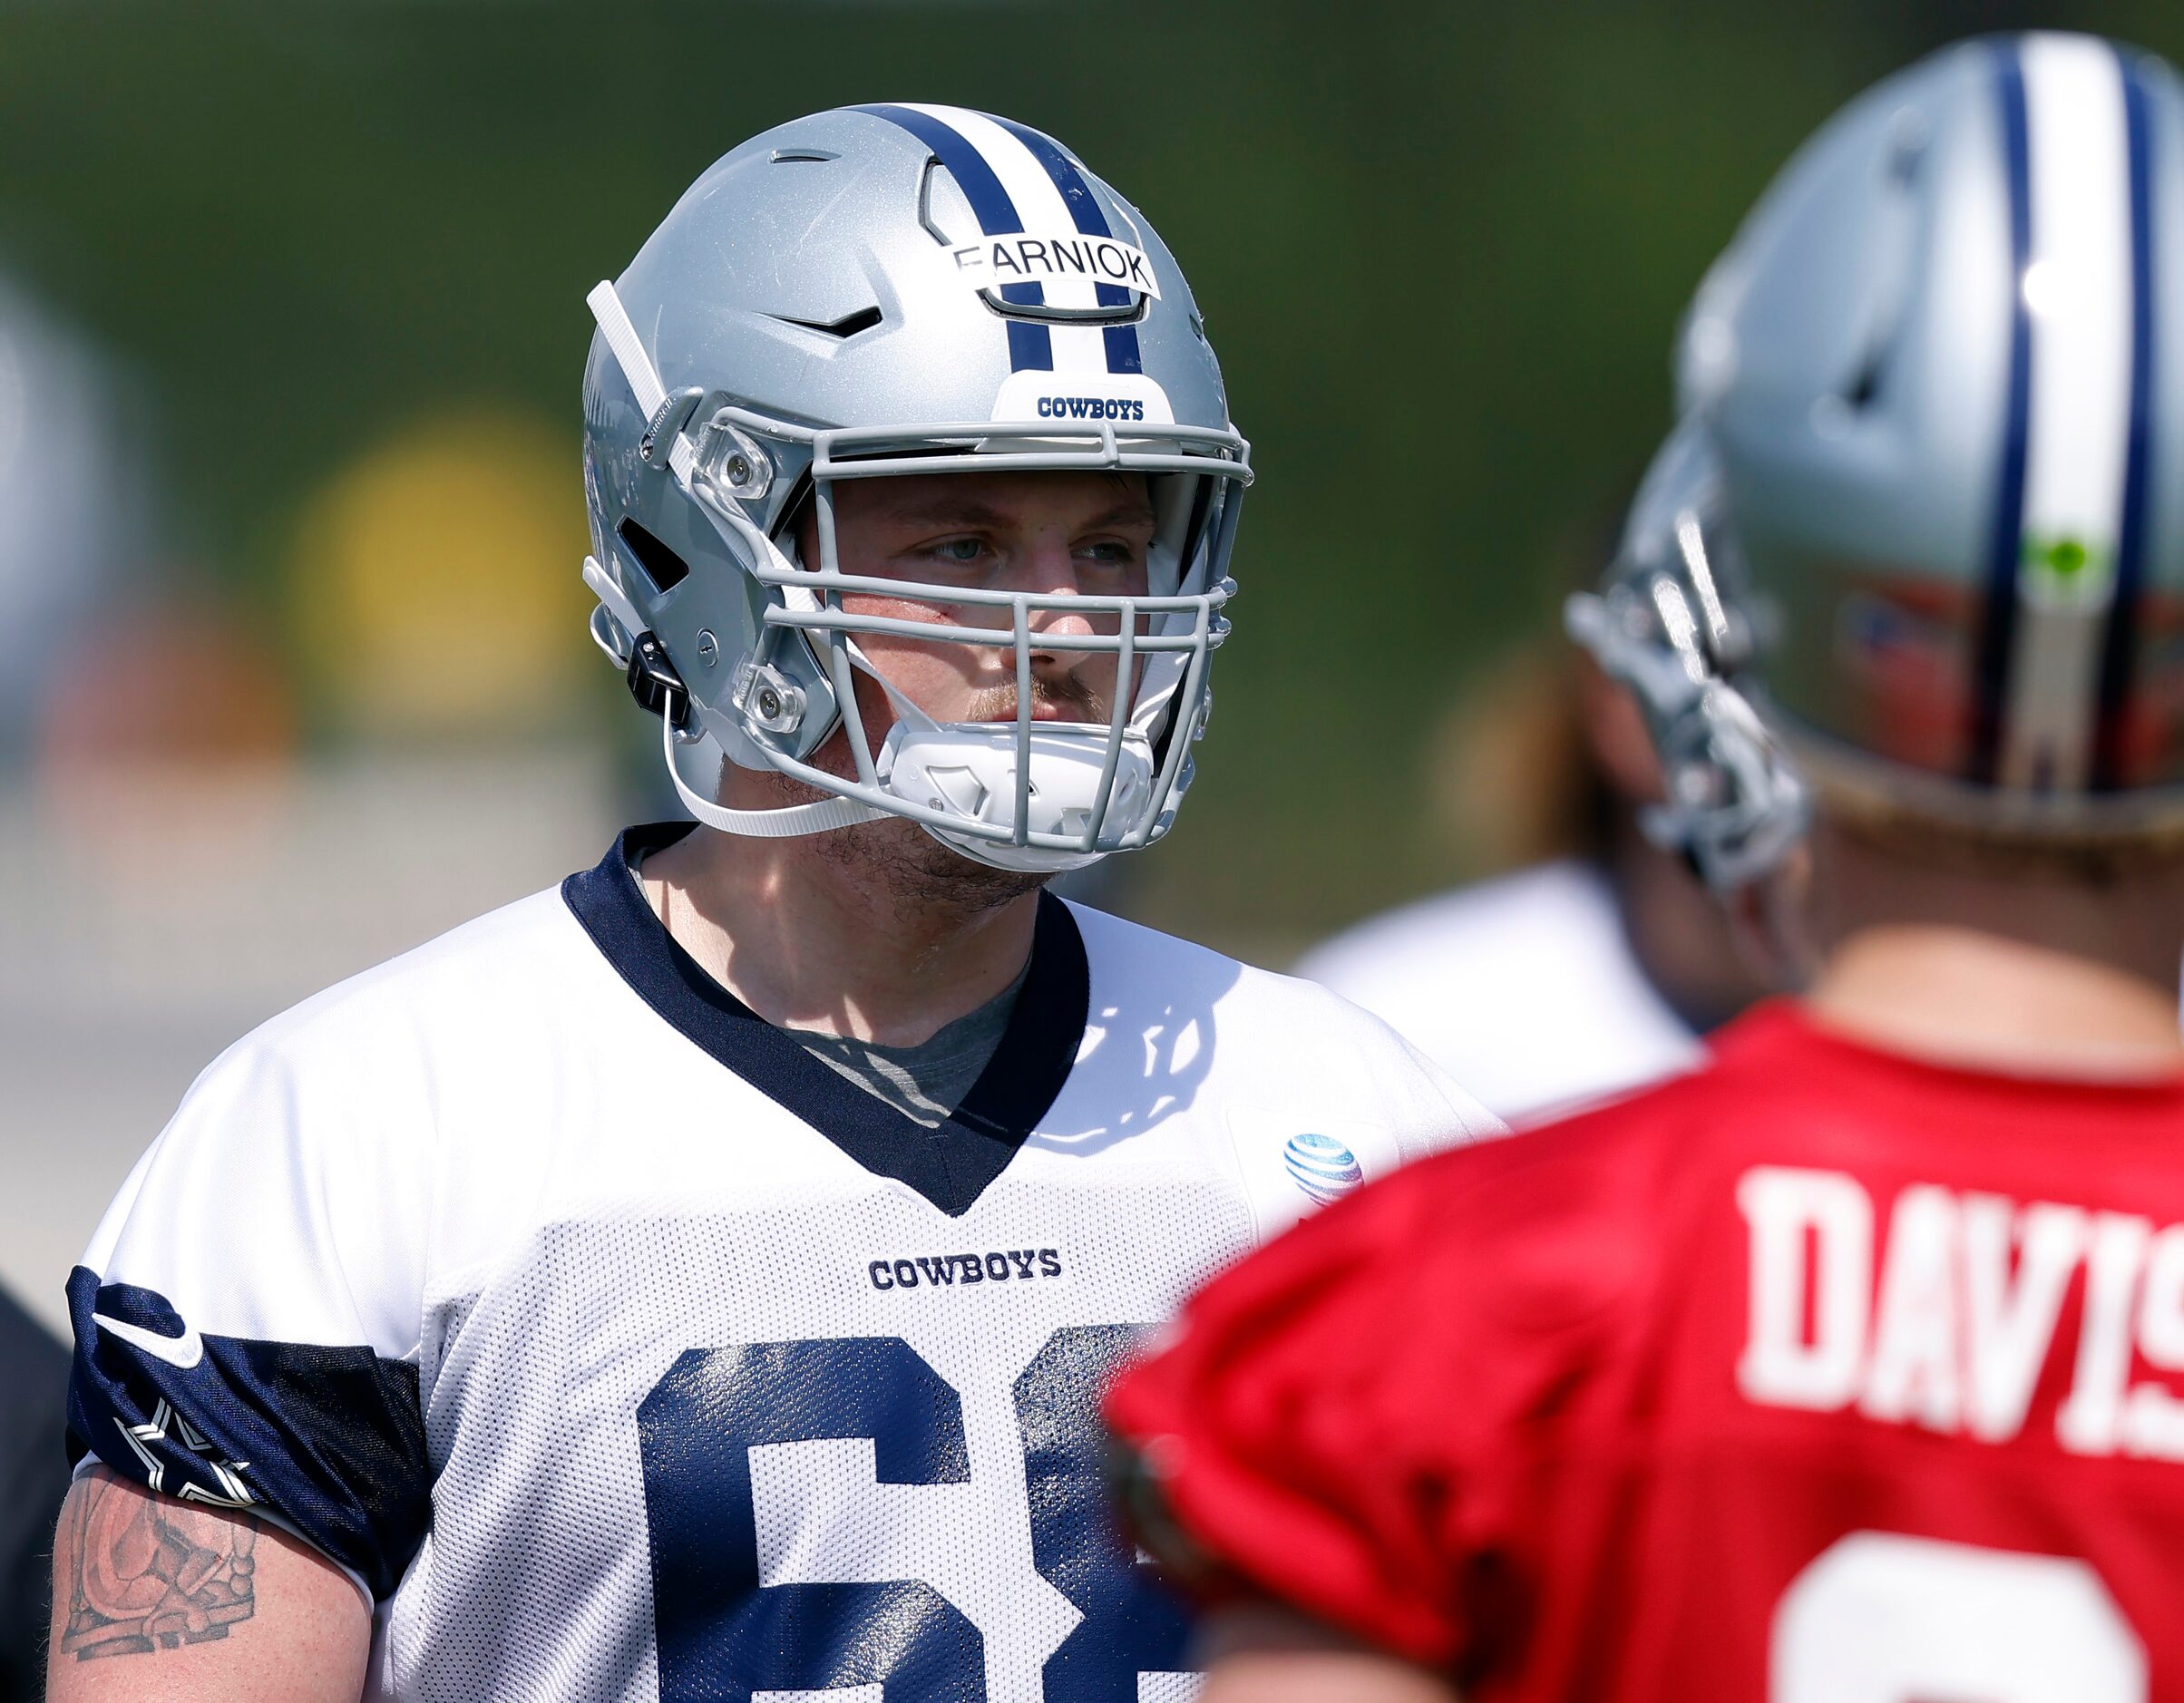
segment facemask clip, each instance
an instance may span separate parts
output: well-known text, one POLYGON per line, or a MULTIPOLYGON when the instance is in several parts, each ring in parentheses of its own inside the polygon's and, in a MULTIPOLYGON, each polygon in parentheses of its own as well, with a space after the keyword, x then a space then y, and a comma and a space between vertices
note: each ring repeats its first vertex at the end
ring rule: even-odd
POLYGON ((630 647, 626 679, 633 697, 649 715, 665 715, 679 734, 687 730, 691 717, 687 688, 656 636, 648 630, 636 635, 630 647))

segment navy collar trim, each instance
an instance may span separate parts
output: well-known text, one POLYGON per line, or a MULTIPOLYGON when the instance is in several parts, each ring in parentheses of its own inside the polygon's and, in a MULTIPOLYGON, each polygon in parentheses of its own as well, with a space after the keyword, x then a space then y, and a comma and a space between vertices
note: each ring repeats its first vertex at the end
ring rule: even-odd
POLYGON ((964 1213, 1004 1169, 1060 1093, 1081 1047, 1088 1007, 1088 968, 1081 936, 1067 905, 1046 892, 1039 895, 1032 957, 1009 1024, 992 1058, 954 1114, 929 1130, 830 1069, 786 1031, 768 1024, 706 972, 659 922, 641 890, 631 861, 681 839, 694 824, 669 822, 626 830, 597 867, 567 877, 561 890, 571 912, 617 973, 658 1016, 716 1060, 816 1130, 866 1170, 904 1182, 950 1217, 964 1213))

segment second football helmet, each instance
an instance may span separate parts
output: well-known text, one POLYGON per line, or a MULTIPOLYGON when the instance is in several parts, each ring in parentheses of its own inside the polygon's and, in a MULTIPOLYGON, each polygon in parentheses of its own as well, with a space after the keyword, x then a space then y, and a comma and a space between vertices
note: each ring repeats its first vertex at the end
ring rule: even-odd
POLYGON ((622 275, 590 298, 599 326, 584 384, 585 465, 593 546, 594 636, 662 717, 669 772, 692 814, 728 832, 772 836, 822 832, 886 814, 910 818, 965 855, 1005 867, 1057 871, 1151 842, 1173 822, 1210 704, 1208 661, 1226 633, 1227 563, 1248 469, 1248 446, 1231 426, 1217 364, 1181 270, 1143 217, 1050 138, 1005 119, 940 105, 875 105, 829 112, 766 131, 721 160, 692 186, 622 275), (837 560, 834 501, 840 481, 911 474, 1060 470, 1144 473, 1158 520, 1146 597, 1069 597, 859 579, 837 560), (935 724, 867 662, 857 639, 878 632, 1012 652, 1019 688, 1014 724, 935 724), (1058 642, 1117 656, 1118 688, 1104 725, 1034 721, 1029 679, 1031 619, 1066 607, 1100 629, 1058 642), (683 774, 678 748, 695 743, 744 768, 776 770, 831 796, 765 812, 726 809, 683 774), (882 743, 867 737, 853 688, 860 671, 885 690, 894 722, 882 743), (844 594, 873 593, 932 608, 933 618, 906 621, 843 608, 844 594), (840 727, 854 770, 845 777, 812 761, 840 727), (796 530, 809 504, 818 559, 802 560, 796 530), (949 608, 992 609, 991 625, 958 624, 949 608))
POLYGON ((1723 886, 1763 874, 1797 839, 1807 806, 1797 772, 1917 813, 2036 839, 2100 839, 2184 819, 2184 90, 2164 63, 2093 37, 2041 34, 1967 42, 1935 54, 1872 89, 1822 128, 1777 179, 1699 289, 1680 344, 1680 423, 1636 504, 1604 597, 1573 606, 1572 630, 1645 698, 1670 773, 1671 800, 1654 824, 1723 886))

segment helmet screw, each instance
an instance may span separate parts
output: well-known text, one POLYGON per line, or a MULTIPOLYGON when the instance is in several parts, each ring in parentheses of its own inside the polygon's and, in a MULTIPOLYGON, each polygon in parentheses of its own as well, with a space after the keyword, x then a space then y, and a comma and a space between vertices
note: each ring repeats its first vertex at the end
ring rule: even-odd
POLYGON ((750 462, 741 453, 729 456, 725 464, 725 470, 731 483, 740 485, 748 481, 751 474, 750 462))
POLYGON ((698 657, 707 667, 711 667, 717 663, 719 647, 717 637, 710 629, 701 629, 697 636, 696 647, 698 657))
POLYGON ((770 734, 784 735, 793 732, 802 723, 806 707, 803 689, 782 678, 771 667, 746 664, 737 677, 736 702, 758 727, 770 734))

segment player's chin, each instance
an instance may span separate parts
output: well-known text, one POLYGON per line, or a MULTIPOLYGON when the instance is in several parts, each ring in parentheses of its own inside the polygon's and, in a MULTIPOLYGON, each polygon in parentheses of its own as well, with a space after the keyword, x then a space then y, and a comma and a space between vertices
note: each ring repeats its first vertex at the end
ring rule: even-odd
POLYGON ((899 893, 923 905, 942 906, 968 914, 997 908, 1044 886, 1051 873, 1002 869, 976 861, 939 840, 916 822, 902 818, 863 823, 814 842, 846 861, 858 861, 899 893))
MULTIPOLYGON (((970 858, 934 837, 915 821, 891 816, 820 835, 808 842, 817 854, 854 871, 862 880, 890 890, 916 905, 950 908, 968 916, 999 907, 1046 885, 1051 873, 999 869, 970 858)), ((807 803, 829 796, 820 789, 785 775, 755 773, 746 783, 756 794, 754 807, 807 803)), ((845 737, 839 730, 809 759, 816 768, 851 779, 854 773, 845 737)))

